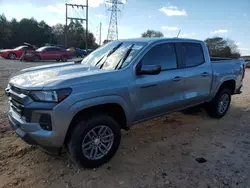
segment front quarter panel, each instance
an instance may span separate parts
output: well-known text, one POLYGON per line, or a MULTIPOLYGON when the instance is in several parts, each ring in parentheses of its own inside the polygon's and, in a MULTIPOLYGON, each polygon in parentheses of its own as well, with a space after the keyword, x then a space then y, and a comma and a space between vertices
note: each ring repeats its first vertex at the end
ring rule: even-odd
POLYGON ((129 114, 129 108, 125 101, 121 97, 116 95, 111 95, 113 96, 105 96, 92 98, 81 101, 80 101, 76 103, 70 107, 70 110, 73 115, 73 117, 79 112, 90 107, 91 107, 104 104, 113 103, 119 104, 123 109, 125 113, 126 118, 127 118, 126 120, 128 124, 131 124, 131 120, 129 114))
MULTIPOLYGON (((69 104, 70 108, 74 115, 80 111, 84 109, 98 105, 111 103, 115 103, 120 105, 123 109, 125 113, 127 120, 127 124, 130 125, 132 120, 131 114, 134 114, 134 107, 131 100, 133 93, 131 90, 132 77, 127 74, 132 74, 129 68, 125 70, 118 70, 104 73, 97 76, 90 76, 84 77, 77 81, 72 81, 72 83, 76 83, 69 86, 72 88, 72 92, 69 98, 68 97, 65 101, 69 104)), ((69 85, 69 83, 66 84, 69 85)))

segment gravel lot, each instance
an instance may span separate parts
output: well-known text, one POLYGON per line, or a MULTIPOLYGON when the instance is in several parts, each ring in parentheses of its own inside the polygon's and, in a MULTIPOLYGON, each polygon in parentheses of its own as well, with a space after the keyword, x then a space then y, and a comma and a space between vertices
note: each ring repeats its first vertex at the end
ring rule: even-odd
POLYGON ((250 78, 250 70, 246 72, 245 84, 242 95, 233 96, 231 108, 226 116, 220 120, 216 120, 209 118, 203 110, 197 109, 188 114, 179 113, 175 113, 143 123, 139 124, 127 132, 122 132, 122 140, 120 148, 114 158, 108 163, 97 169, 89 170, 83 169, 79 169, 71 163, 66 156, 56 157, 48 156, 36 147, 29 146, 14 134, 9 127, 6 112, 8 108, 4 93, 4 89, 10 76, 21 69, 32 66, 40 65, 45 63, 27 63, 0 59, 0 183, 0 188, 23 187, 47 187, 60 188, 64 187, 68 188, 85 187, 106 187, 110 188, 121 187, 134 188, 183 187, 250 187, 250 128, 249 123, 250 118, 249 114, 250 106, 250 88, 249 84, 250 78), (201 156, 208 161, 204 163, 198 163, 195 159, 201 156))

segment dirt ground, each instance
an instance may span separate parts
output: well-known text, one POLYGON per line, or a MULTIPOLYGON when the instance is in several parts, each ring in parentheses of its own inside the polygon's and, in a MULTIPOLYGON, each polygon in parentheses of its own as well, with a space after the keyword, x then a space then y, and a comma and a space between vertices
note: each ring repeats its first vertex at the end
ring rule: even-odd
POLYGON ((108 188, 122 187, 125 188, 156 188, 179 187, 250 187, 250 117, 249 113, 250 109, 250 69, 246 73, 245 84, 241 95, 233 96, 232 105, 227 115, 220 120, 211 119, 204 111, 197 110, 190 114, 175 113, 143 123, 137 125, 127 132, 123 131, 121 145, 117 153, 111 161, 97 169, 90 170, 80 169, 73 165, 66 155, 59 157, 48 156, 36 147, 29 146, 25 143, 12 132, 9 126, 6 113, 8 107, 4 93, 4 89, 11 75, 21 69, 28 67, 43 64, 41 63, 22 63, 18 61, 9 61, 0 59, 0 188, 25 187, 82 188, 95 187, 108 188), (208 161, 204 163, 199 163, 195 160, 199 157, 203 157, 208 161))

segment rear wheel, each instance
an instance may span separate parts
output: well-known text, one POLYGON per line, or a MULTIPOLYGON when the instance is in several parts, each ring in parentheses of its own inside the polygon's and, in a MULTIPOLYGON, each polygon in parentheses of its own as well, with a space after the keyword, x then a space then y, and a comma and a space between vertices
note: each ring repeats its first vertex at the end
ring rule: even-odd
POLYGON ((88 168, 94 168, 104 164, 110 160, 117 151, 120 144, 121 135, 120 128, 117 122, 111 117, 107 115, 95 115, 85 120, 81 120, 76 126, 72 132, 67 144, 67 149, 70 156, 74 162, 83 167, 88 168))
POLYGON ((206 109, 209 115, 214 118, 222 118, 227 112, 230 106, 231 100, 231 91, 227 88, 224 88, 220 89, 214 98, 211 102, 207 104, 206 109))
POLYGON ((12 60, 16 59, 16 54, 14 53, 9 53, 8 58, 12 60))

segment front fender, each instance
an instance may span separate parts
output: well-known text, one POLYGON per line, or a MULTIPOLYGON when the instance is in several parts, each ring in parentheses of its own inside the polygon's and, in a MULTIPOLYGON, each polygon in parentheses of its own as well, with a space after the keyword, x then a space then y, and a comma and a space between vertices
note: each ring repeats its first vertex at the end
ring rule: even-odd
POLYGON ((125 113, 126 119, 126 121, 128 125, 131 124, 132 121, 129 112, 129 108, 127 104, 123 98, 117 95, 112 95, 110 96, 104 96, 91 98, 80 101, 74 104, 70 107, 70 111, 73 113, 73 117, 79 112, 90 107, 93 107, 99 105, 113 103, 119 104, 123 109, 125 113))

